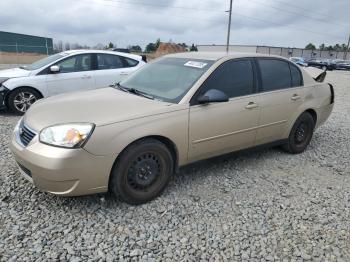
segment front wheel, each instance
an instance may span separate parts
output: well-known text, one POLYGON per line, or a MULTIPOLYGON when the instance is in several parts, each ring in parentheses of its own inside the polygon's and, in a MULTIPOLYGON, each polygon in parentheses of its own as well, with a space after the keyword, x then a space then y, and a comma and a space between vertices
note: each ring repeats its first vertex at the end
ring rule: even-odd
POLYGON ((155 139, 146 139, 134 143, 127 148, 122 152, 113 169, 111 175, 110 184, 109 186, 111 191, 122 200, 130 204, 141 204, 150 201, 159 195, 165 188, 169 181, 174 169, 174 161, 172 155, 167 147, 159 141, 155 139))
POLYGON ((31 105, 41 98, 41 95, 35 90, 31 88, 23 87, 21 88, 16 89, 9 94, 8 99, 8 106, 10 110, 14 113, 21 115, 22 115, 29 109, 31 105))
POLYGON ((292 128, 289 136, 288 141, 283 147, 283 149, 290 153, 295 154, 303 152, 306 149, 310 142, 313 135, 313 133, 315 126, 315 122, 313 118, 310 113, 306 112, 304 112, 304 113, 300 115, 294 124, 292 128))

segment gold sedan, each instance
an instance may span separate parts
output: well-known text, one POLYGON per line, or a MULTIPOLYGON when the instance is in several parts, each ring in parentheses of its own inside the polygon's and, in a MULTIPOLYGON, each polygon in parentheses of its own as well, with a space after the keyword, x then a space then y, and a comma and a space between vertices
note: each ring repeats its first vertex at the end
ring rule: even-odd
POLYGON ((315 80, 295 64, 281 57, 253 54, 235 53, 229 54, 190 52, 179 54, 168 55, 146 65, 121 82, 112 87, 91 91, 72 93, 41 100, 35 103, 18 123, 13 134, 11 149, 18 164, 20 172, 40 189, 57 195, 72 196, 105 192, 109 190, 126 202, 136 204, 147 202, 159 195, 166 186, 171 176, 179 167, 192 162, 235 151, 262 145, 282 145, 290 154, 303 152, 311 140, 314 129, 323 124, 332 112, 334 101, 334 90, 330 84, 322 83, 325 74, 315 80))

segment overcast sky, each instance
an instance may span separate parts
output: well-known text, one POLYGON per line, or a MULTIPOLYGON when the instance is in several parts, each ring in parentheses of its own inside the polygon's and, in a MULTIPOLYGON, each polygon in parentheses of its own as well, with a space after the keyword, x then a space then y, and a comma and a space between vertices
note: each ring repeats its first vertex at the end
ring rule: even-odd
MULTIPOLYGON (((184 42, 188 44, 225 44, 226 38, 228 15, 225 11, 229 9, 229 0, 149 0, 145 1, 137 0, 54 0, 0 0, 0 31, 6 31, 52 37, 56 43, 59 39, 65 42, 93 45, 100 43, 106 44, 110 41, 121 47, 138 44, 144 47, 147 43, 152 42, 159 38, 163 41, 184 42)), ((292 47, 303 47, 311 41, 317 45, 323 43, 327 45, 338 43, 346 43, 350 32, 350 0, 344 0, 244 0, 234 0, 231 36, 231 44, 270 45, 292 47)))

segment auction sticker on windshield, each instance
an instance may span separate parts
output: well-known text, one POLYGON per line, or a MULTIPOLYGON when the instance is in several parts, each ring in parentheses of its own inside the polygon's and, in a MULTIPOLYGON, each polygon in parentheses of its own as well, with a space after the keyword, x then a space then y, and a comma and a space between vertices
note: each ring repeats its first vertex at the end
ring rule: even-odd
POLYGON ((200 68, 202 69, 203 68, 208 64, 206 63, 195 61, 189 61, 187 62, 183 65, 191 67, 200 68))

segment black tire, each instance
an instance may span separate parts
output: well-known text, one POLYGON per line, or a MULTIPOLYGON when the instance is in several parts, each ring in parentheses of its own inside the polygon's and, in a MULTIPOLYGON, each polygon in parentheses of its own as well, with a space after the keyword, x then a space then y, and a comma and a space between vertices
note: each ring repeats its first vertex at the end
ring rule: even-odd
POLYGON ((306 149, 310 142, 312 138, 315 126, 315 122, 311 114, 307 112, 304 112, 304 113, 300 115, 294 124, 292 128, 289 136, 288 141, 282 148, 286 151, 293 154, 297 154, 302 152, 306 149))
POLYGON ((170 151, 163 143, 155 139, 144 139, 132 144, 123 151, 112 169, 109 187, 113 194, 118 197, 123 201, 135 205, 147 202, 155 198, 160 195, 167 185, 173 173, 174 167, 174 160, 170 151))
POLYGON ((11 92, 8 96, 7 105, 12 112, 19 115, 23 115, 29 108, 31 105, 42 97, 39 92, 31 88, 27 87, 20 87, 22 88, 18 88, 11 92), (18 102, 21 101, 21 103, 18 102))

